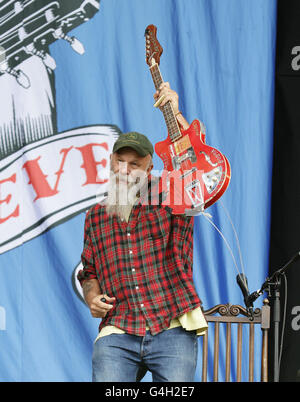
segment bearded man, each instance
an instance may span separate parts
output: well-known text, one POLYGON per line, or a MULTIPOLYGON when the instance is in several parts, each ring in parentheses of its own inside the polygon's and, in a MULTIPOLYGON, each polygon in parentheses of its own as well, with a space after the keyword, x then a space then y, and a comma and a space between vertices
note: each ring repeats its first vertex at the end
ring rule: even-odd
MULTIPOLYGON (((135 132, 120 135, 114 146, 110 159, 111 169, 107 198, 89 210, 85 222, 84 245, 82 256, 83 269, 78 273, 78 278, 83 288, 84 297, 93 317, 101 318, 98 335, 94 343, 92 363, 93 370, 92 377, 94 382, 139 382, 148 370, 152 373, 153 381, 171 382, 194 381, 197 359, 198 335, 203 334, 208 327, 201 310, 201 301, 198 296, 193 281, 193 217, 189 216, 172 214, 169 208, 158 202, 152 202, 151 190, 157 181, 151 174, 153 147, 146 135, 135 132)), ((170 101, 176 117, 182 128, 186 129, 189 125, 178 109, 178 94, 170 88, 168 83, 164 83, 154 96, 155 99, 163 99, 161 106, 170 101)))

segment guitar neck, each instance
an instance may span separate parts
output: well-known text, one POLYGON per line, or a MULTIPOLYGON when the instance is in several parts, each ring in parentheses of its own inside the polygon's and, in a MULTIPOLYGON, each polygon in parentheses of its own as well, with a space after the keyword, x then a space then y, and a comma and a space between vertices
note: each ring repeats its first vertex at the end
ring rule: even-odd
MULTIPOLYGON (((168 131, 169 136, 172 142, 175 142, 178 138, 182 137, 181 132, 175 115, 170 101, 169 101, 161 108, 166 124, 168 131)), ((164 82, 157 63, 154 63, 150 68, 150 70, 154 85, 156 90, 158 90, 161 84, 164 82)))

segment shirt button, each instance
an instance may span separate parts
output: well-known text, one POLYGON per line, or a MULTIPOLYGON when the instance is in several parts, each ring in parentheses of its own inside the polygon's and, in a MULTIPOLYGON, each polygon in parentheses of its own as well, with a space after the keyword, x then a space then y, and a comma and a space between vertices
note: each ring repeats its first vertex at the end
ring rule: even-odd
POLYGON ((135 269, 133 267, 132 272, 135 272, 135 269))
POLYGON ((131 235, 128 231, 127 235, 130 236, 131 235))
POLYGON ((140 307, 144 307, 144 304, 141 304, 140 307))
POLYGON ((129 253, 132 254, 134 252, 131 250, 129 250, 129 253))
POLYGON ((136 286, 135 289, 138 290, 139 288, 139 286, 136 286))

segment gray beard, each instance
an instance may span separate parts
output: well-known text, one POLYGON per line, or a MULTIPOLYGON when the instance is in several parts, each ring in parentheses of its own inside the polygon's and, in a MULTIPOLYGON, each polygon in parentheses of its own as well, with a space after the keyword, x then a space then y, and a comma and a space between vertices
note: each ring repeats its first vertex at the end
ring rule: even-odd
POLYGON ((125 220, 128 221, 132 208, 136 201, 138 197, 139 190, 141 186, 136 184, 135 181, 130 180, 130 177, 123 178, 127 181, 121 181, 117 182, 118 175, 110 171, 110 177, 108 187, 108 195, 105 204, 107 214, 111 216, 116 215, 125 220))

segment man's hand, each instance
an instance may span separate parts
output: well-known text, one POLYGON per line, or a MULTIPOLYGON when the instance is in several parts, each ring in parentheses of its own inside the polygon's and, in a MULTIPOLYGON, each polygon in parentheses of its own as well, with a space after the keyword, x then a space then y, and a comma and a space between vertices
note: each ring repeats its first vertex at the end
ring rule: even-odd
POLYGON ((90 311, 91 311, 91 315, 96 318, 104 318, 109 311, 113 308, 113 305, 107 303, 112 303, 115 301, 115 297, 109 297, 106 295, 96 295, 91 301, 89 305, 90 311), (106 302, 102 302, 101 300, 102 298, 106 298, 106 302))
POLYGON ((109 297, 106 295, 101 294, 98 279, 91 279, 83 282, 82 286, 83 290, 84 298, 91 311, 91 315, 96 318, 101 318, 105 317, 109 310, 113 308, 112 304, 107 304, 115 301, 115 297, 109 297), (106 303, 100 300, 103 298, 107 301, 108 303, 106 303))
POLYGON ((179 110, 179 99, 178 95, 175 91, 170 88, 170 84, 167 82, 163 82, 155 93, 154 96, 155 101, 158 102, 158 107, 161 109, 167 102, 171 102, 172 108, 177 120, 179 124, 182 128, 183 130, 187 130, 189 128, 189 124, 179 110))
POLYGON ((170 88, 170 84, 167 82, 163 82, 160 86, 158 91, 155 92, 154 97, 156 101, 163 97, 162 101, 159 105, 160 109, 162 107, 169 101, 171 102, 173 110, 175 114, 178 113, 179 109, 179 103, 178 96, 176 92, 170 88))

